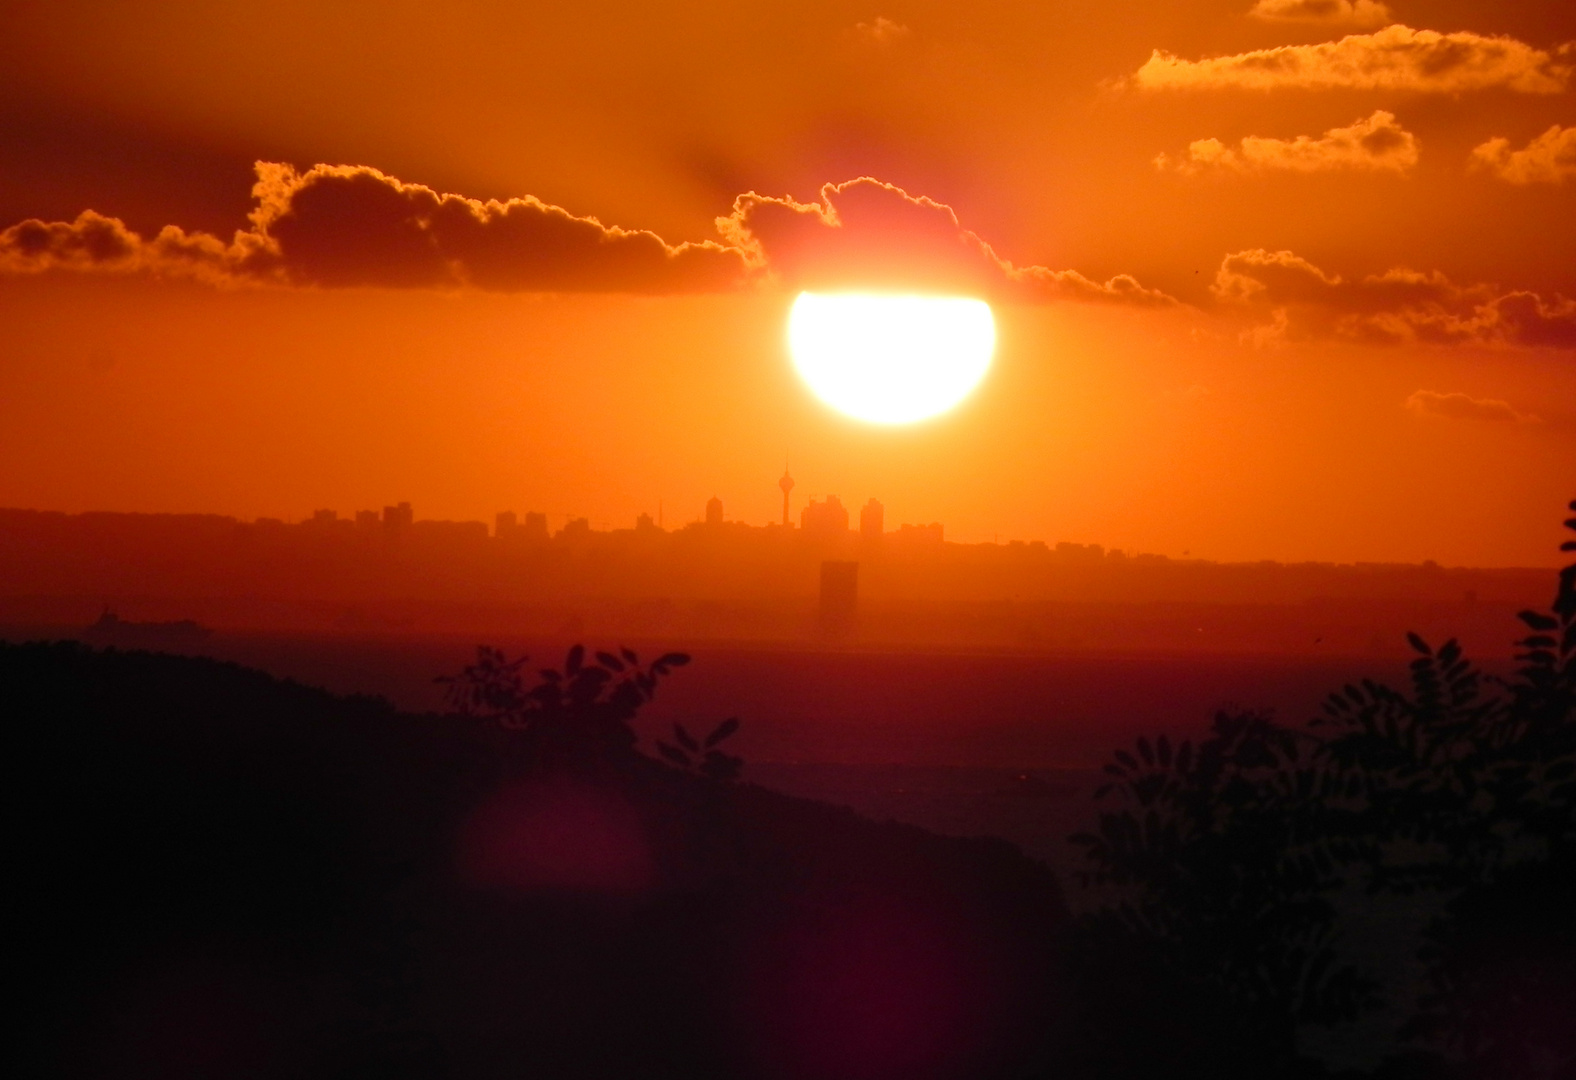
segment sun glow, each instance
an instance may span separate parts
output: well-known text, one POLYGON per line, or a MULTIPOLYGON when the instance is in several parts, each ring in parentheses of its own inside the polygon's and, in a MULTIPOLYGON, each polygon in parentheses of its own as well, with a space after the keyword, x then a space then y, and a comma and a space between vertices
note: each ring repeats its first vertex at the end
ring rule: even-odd
POLYGON ((983 301, 968 298, 882 294, 818 294, 801 292, 789 312, 788 341, 795 368, 817 397, 836 410, 857 419, 880 424, 905 424, 932 417, 953 408, 979 384, 989 367, 995 344, 995 327, 990 307, 983 301))

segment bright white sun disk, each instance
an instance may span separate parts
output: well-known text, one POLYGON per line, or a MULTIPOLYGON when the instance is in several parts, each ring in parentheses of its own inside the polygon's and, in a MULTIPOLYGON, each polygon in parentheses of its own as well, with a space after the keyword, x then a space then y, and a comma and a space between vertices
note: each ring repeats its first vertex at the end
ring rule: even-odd
POLYGON ((830 294, 801 293, 791 308, 788 329, 789 347, 796 370, 822 402, 847 415, 873 423, 902 424, 929 418, 952 408, 976 387, 988 370, 995 344, 995 325, 987 303, 969 298, 860 293, 830 294))

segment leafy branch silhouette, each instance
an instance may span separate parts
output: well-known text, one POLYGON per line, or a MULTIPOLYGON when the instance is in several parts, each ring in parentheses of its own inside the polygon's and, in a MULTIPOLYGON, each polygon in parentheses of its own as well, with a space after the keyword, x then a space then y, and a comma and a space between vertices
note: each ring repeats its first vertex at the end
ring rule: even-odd
POLYGON ((682 724, 674 723, 674 734, 677 746, 658 740, 656 744, 662 757, 676 767, 715 780, 732 780, 738 778, 743 766, 743 757, 728 754, 717 748, 720 744, 738 731, 739 723, 738 718, 729 718, 718 725, 702 740, 697 740, 682 724))
POLYGON ((1336 956, 1340 916, 1332 900, 1352 879, 1371 893, 1429 890, 1446 900, 1443 915, 1426 927, 1420 949, 1430 987, 1401 1034, 1434 1041, 1497 1075, 1521 1075, 1545 1058, 1576 1064, 1576 924, 1576 714, 1576 563, 1562 568, 1550 608, 1518 614, 1530 633, 1515 642, 1515 671, 1507 678, 1491 677, 1466 658, 1455 639, 1435 649, 1415 633, 1407 636, 1414 654, 1405 691, 1371 680, 1348 684, 1325 700, 1321 716, 1304 728, 1282 727, 1264 713, 1219 713, 1207 740, 1173 748, 1165 737, 1114 752, 1097 799, 1119 798, 1120 808, 1100 813, 1096 831, 1071 837, 1092 865, 1085 882, 1114 888, 1119 899, 1084 920, 1093 938, 1149 940, 1181 973, 1208 982, 1276 1032, 1285 1054, 1292 1054, 1296 1023, 1348 1021, 1377 1002, 1375 980, 1336 956))
POLYGON ((643 667, 636 653, 626 648, 616 654, 599 650, 589 656, 583 645, 570 647, 562 669, 540 668, 536 683, 528 687, 523 669, 529 658, 525 656, 510 660, 503 651, 485 645, 478 648, 476 661, 456 676, 442 676, 437 681, 448 685, 447 699, 460 713, 497 721, 504 728, 520 732, 534 751, 548 759, 602 757, 632 753, 637 737, 631 724, 639 709, 654 696, 659 680, 691 660, 685 653, 667 653, 643 667))
POLYGON ((1261 1016, 1260 1024, 1280 1027, 1288 1046, 1297 1021, 1330 1023, 1353 1017, 1372 1000, 1374 984, 1351 965, 1339 965, 1333 945, 1336 917, 1330 896, 1344 884, 1338 869, 1339 846, 1324 830, 1318 804, 1320 776, 1306 761, 1311 741, 1305 734, 1279 726, 1264 712, 1216 714, 1211 736, 1201 743, 1137 740, 1134 753, 1119 749, 1104 770, 1111 778, 1096 797, 1119 796, 1123 809, 1101 813, 1096 832, 1072 836, 1094 866, 1086 882, 1117 887, 1121 901, 1095 918, 1104 934, 1123 931, 1162 943, 1171 962, 1261 1016))
MULTIPOLYGON (((439 677, 449 704, 462 714, 494 721, 504 728, 521 733, 530 759, 538 765, 582 764, 633 757, 638 739, 632 724, 641 707, 653 698, 660 680, 691 661, 688 654, 670 651, 643 666, 633 649, 589 652, 579 644, 570 648, 561 669, 539 668, 535 684, 527 685, 527 655, 511 659, 502 650, 480 645, 475 660, 457 675, 439 677)), ((738 731, 740 721, 730 717, 699 743, 680 725, 674 725, 679 748, 657 741, 660 755, 673 766, 713 779, 733 780, 741 773, 744 759, 722 752, 717 746, 738 731)))

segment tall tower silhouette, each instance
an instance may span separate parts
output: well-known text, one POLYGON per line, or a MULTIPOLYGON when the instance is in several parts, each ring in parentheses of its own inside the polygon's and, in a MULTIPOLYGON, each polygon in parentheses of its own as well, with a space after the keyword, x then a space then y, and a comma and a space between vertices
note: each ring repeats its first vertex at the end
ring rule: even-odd
POLYGON ((790 493, 795 484, 795 482, 789 473, 785 462, 785 472, 778 484, 783 493, 783 514, 782 523, 784 527, 790 527, 790 493))

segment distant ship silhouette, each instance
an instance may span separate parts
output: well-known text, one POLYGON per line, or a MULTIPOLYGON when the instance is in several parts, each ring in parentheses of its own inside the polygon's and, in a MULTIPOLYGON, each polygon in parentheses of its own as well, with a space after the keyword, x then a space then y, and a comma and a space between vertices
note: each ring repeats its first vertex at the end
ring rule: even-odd
POLYGON ((121 619, 114 610, 106 606, 97 621, 85 629, 83 637, 90 642, 114 645, 153 647, 188 646, 202 642, 211 636, 212 630, 191 619, 159 622, 138 622, 121 619))

